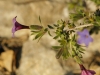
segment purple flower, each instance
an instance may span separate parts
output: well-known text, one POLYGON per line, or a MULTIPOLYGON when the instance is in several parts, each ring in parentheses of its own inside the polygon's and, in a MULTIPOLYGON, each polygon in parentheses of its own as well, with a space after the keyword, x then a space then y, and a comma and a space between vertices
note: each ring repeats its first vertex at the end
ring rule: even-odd
POLYGON ((95 71, 91 70, 84 69, 86 68, 82 65, 80 65, 81 70, 81 72, 82 70, 81 75, 92 75, 96 74, 95 71))
POLYGON ((13 36, 14 38, 14 34, 17 30, 24 29, 29 29, 29 26, 26 26, 21 24, 16 21, 17 16, 13 18, 13 26, 12 30, 13 36))
POLYGON ((79 44, 85 43, 83 44, 87 45, 85 46, 88 47, 89 43, 93 41, 93 40, 89 34, 88 30, 85 29, 81 32, 76 33, 81 37, 77 40, 78 45, 79 44))

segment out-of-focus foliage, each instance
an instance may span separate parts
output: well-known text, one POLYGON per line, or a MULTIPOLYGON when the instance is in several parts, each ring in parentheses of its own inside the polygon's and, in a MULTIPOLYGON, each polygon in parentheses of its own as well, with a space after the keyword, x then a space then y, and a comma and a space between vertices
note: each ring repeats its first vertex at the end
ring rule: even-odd
POLYGON ((99 6, 100 4, 100 0, 91 0, 94 2, 99 6))
MULTIPOLYGON (((71 0, 68 4, 68 5, 70 12, 70 17, 71 21, 76 22, 81 19, 83 19, 83 22, 79 24, 90 24, 90 23, 94 25, 95 26, 90 27, 90 34, 96 33, 97 34, 100 29, 100 27, 97 26, 100 26, 100 10, 98 9, 94 12, 92 12, 88 10, 87 9, 88 4, 87 6, 86 1, 86 0, 71 0)), ((94 2, 99 6, 100 5, 100 1, 98 0, 90 0, 94 2)))
POLYGON ((71 1, 67 2, 67 5, 71 13, 72 12, 77 12, 77 10, 84 9, 83 7, 86 7, 86 5, 84 1, 85 0, 69 0, 71 1))

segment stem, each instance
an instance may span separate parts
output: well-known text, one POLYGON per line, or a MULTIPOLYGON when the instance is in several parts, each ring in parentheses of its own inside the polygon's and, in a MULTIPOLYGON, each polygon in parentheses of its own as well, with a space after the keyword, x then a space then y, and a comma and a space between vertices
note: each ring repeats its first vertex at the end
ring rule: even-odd
POLYGON ((86 24, 88 25, 84 25, 78 26, 72 29, 69 29, 66 31, 75 30, 79 28, 88 27, 89 26, 93 26, 93 24, 86 24))
POLYGON ((80 28, 87 27, 88 26, 92 26, 94 24, 86 24, 88 25, 84 25, 76 27, 75 28, 75 29, 80 28))
POLYGON ((70 40, 70 53, 72 57, 72 44, 71 46, 72 39, 72 35, 71 31, 69 36, 70 40))

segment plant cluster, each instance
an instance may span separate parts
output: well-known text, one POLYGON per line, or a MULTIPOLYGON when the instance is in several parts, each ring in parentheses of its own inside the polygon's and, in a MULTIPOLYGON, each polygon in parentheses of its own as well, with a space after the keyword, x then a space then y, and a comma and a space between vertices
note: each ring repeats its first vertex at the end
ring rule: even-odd
POLYGON ((81 69, 82 70, 81 75, 94 75, 95 73, 95 71, 91 70, 87 70, 83 65, 82 60, 81 60, 83 56, 81 55, 84 53, 85 49, 84 47, 88 48, 87 47, 89 46, 90 42, 93 42, 93 38, 90 35, 94 33, 98 33, 98 32, 100 29, 100 10, 98 9, 94 12, 90 12, 83 9, 81 9, 77 11, 78 12, 72 13, 70 15, 70 19, 66 21, 62 20, 63 19, 59 20, 58 20, 56 24, 48 25, 46 26, 48 27, 43 27, 42 23, 41 23, 41 19, 39 16, 39 20, 41 24, 41 25, 32 25, 28 26, 21 24, 20 23, 16 21, 16 17, 13 18, 13 26, 12 30, 13 36, 14 38, 14 33, 19 30, 24 29, 30 29, 32 34, 30 35, 35 35, 34 40, 38 39, 38 40, 42 39, 40 38, 47 33, 54 39, 58 41, 59 45, 52 46, 53 49, 58 50, 57 55, 56 53, 56 57, 57 59, 61 57, 64 59, 68 59, 70 57, 74 59, 79 65, 81 69), (82 23, 77 23, 78 19, 79 20, 82 19, 82 23), (50 32, 53 30, 53 33, 50 32))

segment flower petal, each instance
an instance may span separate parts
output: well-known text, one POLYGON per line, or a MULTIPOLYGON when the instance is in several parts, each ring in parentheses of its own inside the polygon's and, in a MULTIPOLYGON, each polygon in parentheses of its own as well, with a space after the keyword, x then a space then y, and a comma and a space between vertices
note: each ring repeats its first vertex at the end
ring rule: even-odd
POLYGON ((14 38, 14 34, 16 30, 15 31, 15 27, 16 17, 18 16, 14 17, 12 21, 13 21, 13 26, 12 31, 13 35, 12 35, 14 38))
POLYGON ((85 38, 79 38, 77 41, 78 44, 82 44, 84 39, 85 38))
POLYGON ((12 31, 13 35, 12 35, 14 38, 14 34, 17 30, 24 29, 29 29, 29 26, 26 26, 21 24, 16 21, 17 16, 13 18, 13 26, 12 31))
POLYGON ((82 34, 87 35, 89 35, 89 31, 86 29, 85 28, 82 32, 82 34))
POLYGON ((88 70, 88 72, 92 74, 96 74, 96 72, 92 70, 88 70))
POLYGON ((96 74, 95 71, 91 70, 87 70, 83 65, 79 64, 80 67, 82 72, 81 71, 81 75, 92 75, 96 74))
POLYGON ((78 38, 77 43, 80 44, 84 43, 86 46, 87 48, 89 44, 89 43, 93 41, 93 40, 90 36, 88 30, 85 29, 81 32, 77 32, 77 34, 81 37, 78 38))

